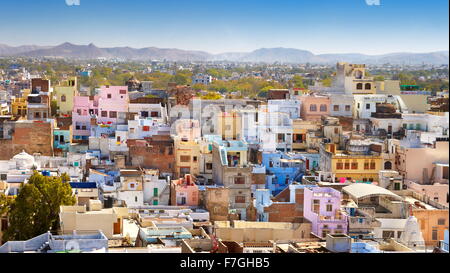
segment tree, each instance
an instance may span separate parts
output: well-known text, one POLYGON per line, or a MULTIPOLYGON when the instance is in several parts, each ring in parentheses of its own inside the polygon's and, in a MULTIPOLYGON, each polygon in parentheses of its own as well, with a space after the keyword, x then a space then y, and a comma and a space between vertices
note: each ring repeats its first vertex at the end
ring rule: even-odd
POLYGON ((5 240, 27 240, 34 237, 49 231, 57 231, 59 228, 59 214, 60 206, 65 205, 74 205, 76 201, 72 193, 72 189, 69 183, 70 179, 67 174, 54 177, 46 177, 35 171, 27 183, 21 186, 19 193, 10 206, 9 213, 9 226, 4 235, 5 240))
POLYGON ((294 88, 305 88, 304 81, 303 77, 297 75, 295 76, 294 76, 291 82, 292 83, 294 88))
POLYGON ((58 107, 57 102, 56 100, 52 100, 51 103, 51 116, 54 117, 58 114, 57 113, 58 107))

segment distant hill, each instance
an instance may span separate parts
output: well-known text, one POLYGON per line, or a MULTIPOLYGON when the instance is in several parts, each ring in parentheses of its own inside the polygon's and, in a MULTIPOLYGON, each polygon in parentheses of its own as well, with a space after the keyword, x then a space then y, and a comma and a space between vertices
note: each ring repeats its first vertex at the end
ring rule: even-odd
POLYGON ((393 64, 449 64, 449 51, 443 51, 427 53, 396 53, 381 55, 367 55, 355 53, 343 54, 324 54, 316 55, 309 51, 290 48, 262 48, 248 53, 242 52, 233 52, 214 55, 203 51, 195 51, 150 47, 138 49, 127 47, 99 48, 93 44, 85 45, 77 45, 69 43, 65 43, 60 45, 52 47, 48 46, 25 46, 13 47, 0 44, 0 56, 52 57, 57 57, 78 59, 115 58, 127 60, 156 60, 179 61, 225 61, 267 63, 306 63, 331 64, 343 61, 353 63, 380 64, 384 64, 388 63, 393 64))

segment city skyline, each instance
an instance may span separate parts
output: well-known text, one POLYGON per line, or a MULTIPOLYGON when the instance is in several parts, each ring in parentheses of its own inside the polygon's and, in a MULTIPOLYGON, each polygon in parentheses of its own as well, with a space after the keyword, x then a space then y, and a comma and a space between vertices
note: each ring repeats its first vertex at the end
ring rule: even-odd
POLYGON ((200 0, 187 2, 183 1, 105 1, 101 0, 81 1, 79 6, 68 6, 65 0, 51 0, 45 5, 26 0, 2 3, 5 10, 21 8, 21 13, 7 13, 0 19, 3 35, 0 43, 11 46, 30 45, 53 46, 67 42, 75 44, 94 44, 99 47, 114 47, 129 46, 135 48, 154 47, 204 51, 214 54, 233 52, 250 52, 259 48, 293 48, 311 51, 315 54, 340 53, 357 53, 373 55, 401 52, 431 52, 448 50, 448 1, 442 0, 428 1, 424 6, 423 1, 391 0, 381 0, 379 5, 369 5, 366 0, 335 1, 283 1, 284 5, 273 1, 246 1, 242 3, 233 0, 222 3, 200 0), (36 13, 50 16, 54 20, 36 20, 36 13))

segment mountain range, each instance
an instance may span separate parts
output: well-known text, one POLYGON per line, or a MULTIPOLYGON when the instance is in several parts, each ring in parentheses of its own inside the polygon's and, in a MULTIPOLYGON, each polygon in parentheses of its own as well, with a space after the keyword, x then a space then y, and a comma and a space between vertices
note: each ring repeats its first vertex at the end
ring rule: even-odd
POLYGON ((310 51, 290 48, 263 48, 250 52, 237 52, 218 54, 212 54, 202 51, 195 51, 176 49, 150 47, 137 49, 129 47, 100 48, 91 43, 88 45, 77 45, 70 43, 65 43, 55 46, 43 46, 29 45, 14 47, 2 44, 0 44, 0 56, 7 57, 56 57, 78 59, 95 59, 99 58, 133 60, 140 60, 144 61, 153 60, 182 61, 224 61, 243 62, 266 63, 298 63, 331 64, 343 61, 353 63, 380 64, 406 64, 415 65, 424 63, 438 65, 445 64, 449 64, 449 51, 442 51, 426 53, 395 53, 380 55, 368 55, 355 53, 343 54, 314 54, 310 51))

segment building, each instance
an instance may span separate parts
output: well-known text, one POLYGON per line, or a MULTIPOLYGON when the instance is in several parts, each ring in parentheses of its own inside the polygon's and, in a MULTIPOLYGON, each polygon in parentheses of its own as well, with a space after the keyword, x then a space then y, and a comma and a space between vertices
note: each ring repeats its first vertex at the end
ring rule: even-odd
POLYGON ((78 95, 77 88, 77 79, 78 78, 74 77, 62 82, 60 85, 54 87, 54 92, 53 96, 56 97, 57 104, 58 108, 58 113, 61 115, 71 115, 73 110, 74 102, 74 97, 78 95))
POLYGON ((246 218, 246 211, 251 201, 251 188, 252 182, 251 177, 253 169, 248 162, 247 152, 248 150, 247 144, 241 141, 226 141, 218 140, 213 143, 213 181, 218 185, 228 187, 230 190, 230 209, 236 209, 242 220, 246 218))
POLYGON ((198 206, 199 202, 199 192, 198 187, 195 183, 192 176, 189 174, 185 174, 184 178, 181 178, 177 180, 172 180, 171 185, 170 197, 170 201, 171 205, 178 206, 198 206))
POLYGON ((301 119, 308 121, 320 121, 323 116, 330 116, 330 109, 331 101, 328 96, 312 95, 304 95, 299 98, 301 102, 301 119))
POLYGON ((314 187, 316 188, 304 188, 304 217, 311 222, 312 228, 312 233, 321 238, 326 238, 327 234, 347 234, 348 223, 347 216, 341 209, 341 204, 342 196, 340 192, 331 188, 314 187))
POLYGON ((238 243, 263 242, 283 240, 285 241, 294 240, 306 240, 311 238, 311 222, 304 223, 260 222, 237 221, 233 221, 231 225, 229 221, 216 221, 214 224, 215 236, 223 241, 234 241, 238 243))
POLYGON ((49 232, 25 241, 9 241, 0 247, 0 253, 106 253, 108 250, 108 239, 101 230, 85 232, 74 230, 72 234, 60 235, 54 235, 49 232))

